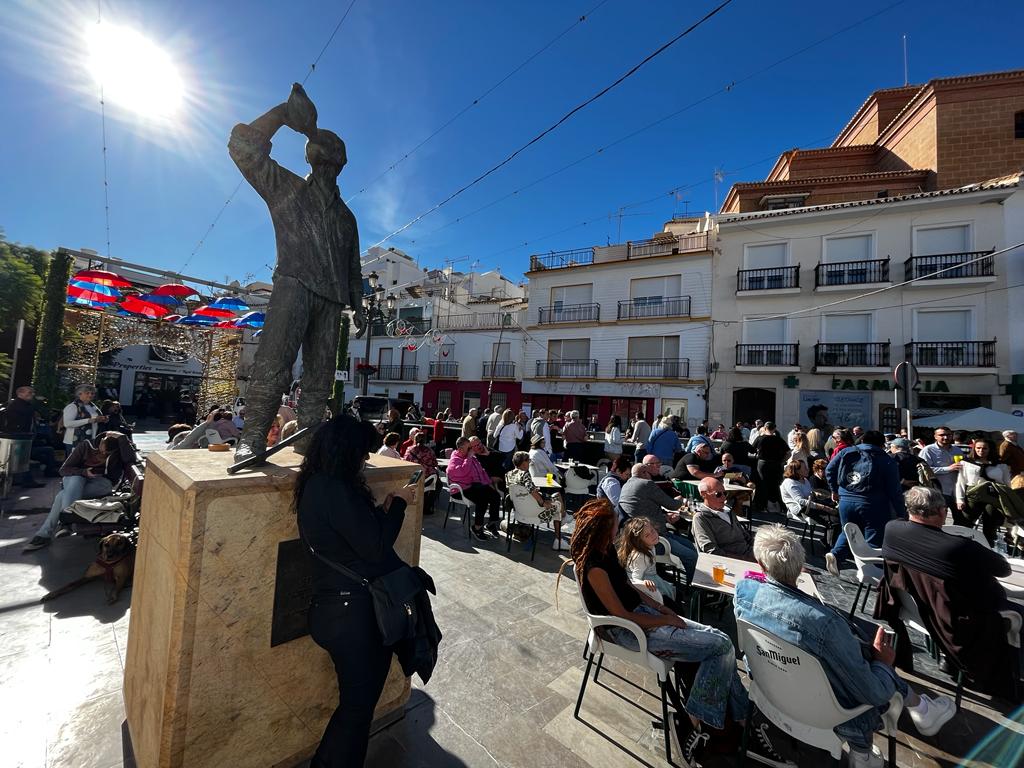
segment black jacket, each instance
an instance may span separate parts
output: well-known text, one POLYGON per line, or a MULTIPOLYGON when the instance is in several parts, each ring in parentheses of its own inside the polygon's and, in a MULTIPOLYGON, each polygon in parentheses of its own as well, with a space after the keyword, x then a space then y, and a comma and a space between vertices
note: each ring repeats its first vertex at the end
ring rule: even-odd
POLYGON ((0 412, 0 432, 26 435, 34 433, 34 408, 32 403, 19 398, 12 398, 0 412))
POLYGON ((395 648, 395 652, 406 676, 411 676, 415 673, 419 675, 424 684, 429 681, 438 656, 438 649, 442 636, 434 617, 428 591, 436 596, 436 590, 432 579, 422 568, 417 567, 413 569, 421 578, 424 588, 416 597, 416 626, 414 636, 398 644, 395 648))

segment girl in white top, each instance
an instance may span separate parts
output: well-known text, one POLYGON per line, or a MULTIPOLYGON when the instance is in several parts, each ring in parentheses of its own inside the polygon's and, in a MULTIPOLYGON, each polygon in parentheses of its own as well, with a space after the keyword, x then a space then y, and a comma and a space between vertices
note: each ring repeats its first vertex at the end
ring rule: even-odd
POLYGON ((664 597, 675 600, 675 588, 657 574, 654 556, 654 549, 659 541, 659 534, 649 519, 644 517, 635 517, 628 520, 622 527, 618 547, 618 557, 634 587, 664 605, 664 597))
POLYGON ((613 460, 622 454, 622 445, 623 441, 621 417, 613 414, 606 428, 605 437, 605 451, 606 457, 613 460))
POLYGON ((514 414, 511 409, 507 409, 502 413, 500 425, 495 430, 497 437, 497 450, 504 454, 510 454, 515 451, 519 440, 523 437, 523 430, 521 426, 514 421, 514 414))
POLYGON ((967 503, 966 494, 967 490, 977 484, 988 481, 1009 485, 1011 478, 1008 466, 997 461, 991 442, 986 439, 975 439, 970 454, 960 462, 961 468, 957 475, 955 490, 955 498, 958 509, 962 511, 967 503))

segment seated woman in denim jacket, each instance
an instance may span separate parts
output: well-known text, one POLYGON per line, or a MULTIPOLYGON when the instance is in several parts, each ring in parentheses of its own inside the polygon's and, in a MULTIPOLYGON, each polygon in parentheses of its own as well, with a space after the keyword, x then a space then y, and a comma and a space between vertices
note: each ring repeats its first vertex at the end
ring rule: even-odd
POLYGON ((867 649, 860 639, 858 629, 841 612, 800 591, 795 585, 804 565, 805 552, 798 536, 782 525, 769 525, 758 530, 754 540, 754 556, 766 575, 764 580, 745 578, 737 584, 734 603, 736 616, 769 632, 817 657, 821 663, 840 705, 849 708, 869 703, 875 707, 837 727, 835 732, 850 745, 850 767, 882 768, 883 757, 872 749, 873 734, 881 725, 880 712, 884 712, 894 693, 899 691, 918 731, 924 736, 932 736, 955 715, 955 705, 949 697, 918 695, 898 676, 892 666, 896 654, 879 626, 872 646, 867 649))

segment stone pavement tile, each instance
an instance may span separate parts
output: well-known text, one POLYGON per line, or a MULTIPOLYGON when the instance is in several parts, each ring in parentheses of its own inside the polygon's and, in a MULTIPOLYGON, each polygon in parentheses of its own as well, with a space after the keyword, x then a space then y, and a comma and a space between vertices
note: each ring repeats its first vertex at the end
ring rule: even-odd
POLYGON ((539 724, 522 716, 517 716, 495 726, 481 736, 481 742, 498 761, 501 765, 510 768, 586 768, 591 764, 567 750, 564 744, 543 731, 545 723, 539 724))
POLYGON ((68 645, 52 646, 49 655, 49 664, 46 679, 42 681, 48 690, 61 692, 51 703, 50 711, 55 717, 72 713, 76 703, 90 700, 112 693, 120 693, 123 686, 123 668, 112 633, 110 639, 103 644, 74 646, 68 645))
POLYGON ((481 680, 479 676, 467 675, 454 675, 441 685, 435 685, 433 680, 421 689, 428 695, 437 699, 437 704, 458 727, 470 735, 477 737, 498 722, 504 722, 513 713, 506 704, 490 693, 489 681, 481 680))
POLYGON ((46 681, 48 662, 45 646, 38 652, 16 654, 0 657, 0 764, 28 768, 42 768, 45 764, 49 700, 53 693, 46 681))
MULTIPOLYGON (((29 603, 0 613, 0 659, 11 657, 19 658, 39 652, 44 658, 50 643, 50 616, 42 612, 37 605, 29 603)), ((8 590, 6 576, 7 566, 3 566, 4 570, 4 589, 8 590)), ((12 590, 8 594, 12 597, 20 598, 20 594, 11 594, 12 590)))
POLYGON ((428 703, 410 708, 403 720, 377 734, 371 739, 365 764, 366 768, 488 768, 500 764, 489 751, 442 708, 430 699, 428 703))
MULTIPOLYGON (((668 765, 658 739, 659 748, 655 751, 639 744, 637 740, 624 735, 614 727, 594 716, 593 712, 586 712, 586 701, 581 712, 584 722, 580 722, 573 717, 574 703, 558 714, 543 730, 591 768, 632 768, 644 764, 658 768, 664 768, 668 765)), ((655 739, 651 738, 647 743, 653 745, 655 739)))
POLYGON ((121 724, 125 717, 121 692, 116 692, 82 702, 61 716, 55 716, 50 723, 50 732, 47 751, 47 768, 108 768, 122 761, 121 724))

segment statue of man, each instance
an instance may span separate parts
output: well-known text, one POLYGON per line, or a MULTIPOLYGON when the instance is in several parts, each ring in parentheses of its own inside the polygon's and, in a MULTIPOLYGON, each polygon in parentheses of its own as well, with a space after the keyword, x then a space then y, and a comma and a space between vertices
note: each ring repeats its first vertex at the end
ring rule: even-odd
POLYGON ((235 456, 240 459, 265 450, 267 437, 284 392, 288 392, 292 368, 301 345, 303 355, 302 396, 298 410, 298 428, 315 426, 322 421, 334 378, 340 321, 346 304, 355 311, 356 328, 363 329, 362 282, 356 218, 341 198, 336 179, 347 162, 345 143, 333 132, 317 128, 317 110, 300 85, 293 85, 289 99, 248 124, 234 126, 227 146, 231 157, 249 183, 267 203, 275 231, 277 254, 273 288, 247 394, 247 417, 235 456), (284 125, 308 137, 304 154, 312 172, 304 179, 281 166, 270 157, 272 136, 284 125))

